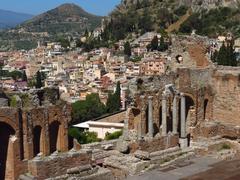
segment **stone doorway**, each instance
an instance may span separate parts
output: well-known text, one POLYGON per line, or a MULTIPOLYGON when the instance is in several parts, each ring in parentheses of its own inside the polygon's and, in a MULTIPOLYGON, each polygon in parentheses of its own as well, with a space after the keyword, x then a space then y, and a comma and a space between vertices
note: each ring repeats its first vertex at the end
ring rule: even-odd
POLYGON ((208 99, 205 99, 204 102, 204 120, 209 118, 208 115, 208 106, 209 102, 208 99))
POLYGON ((60 150, 58 148, 59 141, 58 143, 59 139, 60 126, 61 124, 57 121, 55 121, 51 123, 49 127, 49 134, 50 132, 49 136, 50 140, 49 138, 50 142, 50 153, 52 153, 56 151, 56 150, 60 150))
POLYGON ((42 142, 41 144, 42 139, 41 136, 42 132, 42 128, 40 126, 36 126, 33 131, 33 142, 34 152, 34 156, 37 156, 41 151, 42 146, 41 148, 41 146, 42 142))
POLYGON ((15 130, 9 125, 7 123, 1 122, 0 123, 0 141, 1 145, 0 152, 0 180, 4 180, 5 179, 6 171, 6 163, 8 158, 8 154, 9 148, 8 148, 10 137, 15 134, 15 130))

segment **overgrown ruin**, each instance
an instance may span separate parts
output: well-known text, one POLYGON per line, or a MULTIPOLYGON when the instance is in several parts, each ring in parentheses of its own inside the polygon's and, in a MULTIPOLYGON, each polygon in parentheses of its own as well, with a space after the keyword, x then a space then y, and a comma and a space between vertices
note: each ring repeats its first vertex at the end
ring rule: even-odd
POLYGON ((125 176, 147 170, 153 164, 158 164, 166 161, 166 157, 172 159, 204 151, 200 149, 190 149, 201 139, 207 138, 205 145, 209 147, 213 147, 210 141, 211 138, 238 140, 240 136, 239 118, 240 106, 240 69, 231 67, 217 67, 213 66, 203 68, 179 68, 174 72, 161 76, 143 77, 133 80, 129 87, 131 92, 129 98, 131 103, 127 110, 123 137, 116 141, 102 142, 90 145, 80 145, 69 140, 68 133, 68 124, 71 119, 71 106, 60 100, 56 90, 42 90, 34 92, 27 96, 13 94, 9 96, 15 98, 15 103, 8 103, 5 97, 1 96, 0 121, 0 140, 3 144, 0 150, 0 169, 0 179, 14 179, 30 177, 40 179, 52 178, 59 179, 66 179, 73 177, 80 179, 88 174, 88 179, 112 179, 116 176, 123 180, 125 176), (8 104, 16 106, 9 108, 8 104))

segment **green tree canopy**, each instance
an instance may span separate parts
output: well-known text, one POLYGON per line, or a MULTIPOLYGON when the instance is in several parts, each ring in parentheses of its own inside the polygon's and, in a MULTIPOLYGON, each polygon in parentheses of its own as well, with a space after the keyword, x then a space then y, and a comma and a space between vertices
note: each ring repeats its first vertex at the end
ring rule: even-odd
POLYGON ((159 46, 158 41, 158 37, 156 36, 155 35, 151 42, 151 50, 157 50, 158 48, 158 44, 159 46))
POLYGON ((26 73, 27 72, 23 71, 22 78, 23 81, 27 81, 28 80, 27 77, 26 73))
POLYGON ((36 88, 40 88, 43 87, 42 78, 42 76, 39 70, 36 75, 36 88))
POLYGON ((131 47, 129 42, 127 41, 124 45, 124 54, 128 56, 131 56, 131 47))
POLYGON ((108 99, 106 105, 107 112, 109 113, 113 113, 119 111, 121 107, 121 93, 120 82, 117 82, 117 85, 116 90, 114 94, 110 93, 109 92, 108 99))
POLYGON ((89 94, 91 95, 87 95, 86 100, 82 101, 78 101, 72 104, 72 108, 73 118, 74 123, 77 123, 84 122, 91 119, 99 117, 104 114, 106 113, 105 105, 100 101, 100 98, 98 94, 89 94))
POLYGON ((226 42, 226 46, 225 43, 223 43, 219 51, 220 52, 215 52, 213 58, 212 56, 212 60, 218 64, 218 65, 231 66, 237 66, 237 60, 236 55, 234 51, 233 43, 232 41, 230 42, 226 42))

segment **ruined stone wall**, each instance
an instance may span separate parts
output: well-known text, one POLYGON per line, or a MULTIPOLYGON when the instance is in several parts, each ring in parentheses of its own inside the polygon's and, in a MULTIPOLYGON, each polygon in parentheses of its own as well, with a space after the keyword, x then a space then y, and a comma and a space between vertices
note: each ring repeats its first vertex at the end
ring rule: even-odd
POLYGON ((41 158, 36 158, 28 162, 29 169, 29 173, 36 177, 38 177, 38 180, 41 180, 52 177, 56 177, 62 175, 67 174, 67 170, 74 167, 79 167, 85 165, 87 165, 91 163, 91 153, 87 152, 80 151, 78 152, 70 152, 58 154, 54 155, 54 154, 49 157, 41 158))
POLYGON ((224 123, 228 123, 234 125, 240 125, 240 68, 223 68, 225 69, 220 69, 214 72, 212 81, 215 93, 216 94, 213 103, 213 120, 224 123))
POLYGON ((213 137, 218 136, 225 138, 232 139, 230 140, 235 140, 240 138, 240 127, 238 126, 227 124, 225 124, 217 122, 205 122, 201 124, 200 123, 199 127, 194 129, 193 134, 194 139, 196 139, 196 140, 200 137, 204 137, 209 138, 213 137))
MULTIPOLYGON (((57 151, 64 152, 68 151, 68 124, 71 119, 71 105, 64 103, 66 102, 53 101, 58 98, 57 93, 53 93, 49 98, 51 100, 47 100, 46 96, 42 96, 44 100, 38 99, 37 101, 35 98, 34 102, 46 102, 44 103, 36 104, 35 103, 36 107, 32 105, 27 107, 23 106, 15 107, 0 107, 0 131, 5 132, 4 137, 4 144, 3 145, 6 150, 0 151, 6 160, 0 158, 1 163, 3 163, 6 168, 5 170, 1 169, 0 170, 6 173, 0 172, 1 177, 4 176, 4 179, 17 179, 19 175, 28 172, 29 167, 27 162, 32 159, 40 153, 40 156, 47 156, 51 154, 51 149, 56 148, 57 151), (54 134, 55 138, 55 142, 51 142, 51 134, 54 134), (12 129, 10 136, 8 133, 10 132, 8 129, 12 129), (38 131, 36 131, 36 127, 38 127, 38 131), (50 103, 45 103, 51 101, 50 103)), ((48 94, 49 92, 52 90, 48 90, 48 94)), ((53 165, 52 168, 56 168, 53 165)))
POLYGON ((179 145, 179 139, 178 135, 167 135, 169 136, 161 137, 157 137, 153 139, 145 141, 144 140, 130 144, 130 152, 133 153, 137 150, 140 150, 150 152, 150 153, 153 152, 164 150, 170 148, 175 147, 179 145))

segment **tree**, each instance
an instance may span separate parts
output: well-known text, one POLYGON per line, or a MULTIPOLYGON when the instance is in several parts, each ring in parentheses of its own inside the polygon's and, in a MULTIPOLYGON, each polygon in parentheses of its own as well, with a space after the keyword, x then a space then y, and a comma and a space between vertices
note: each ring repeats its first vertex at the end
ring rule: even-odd
POLYGON ((131 56, 131 47, 129 42, 127 41, 124 45, 124 54, 128 56, 131 56))
POLYGON ((236 54, 234 48, 234 42, 232 41, 231 40, 228 44, 227 48, 228 60, 228 64, 226 65, 233 66, 237 66, 237 61, 236 54))
POLYGON ((106 108, 108 113, 113 113, 119 111, 121 107, 121 93, 120 82, 117 82, 117 85, 116 90, 114 94, 110 93, 108 95, 108 99, 106 104, 106 108))
POLYGON ((116 105, 117 103, 116 107, 117 105, 117 110, 120 110, 121 106, 121 90, 120 83, 118 80, 115 93, 116 99, 116 105))
POLYGON ((106 108, 104 104, 102 103, 98 94, 89 94, 91 95, 87 95, 86 100, 82 101, 78 101, 72 104, 72 111, 73 121, 77 123, 84 122, 91 119, 99 117, 106 113, 106 108))
POLYGON ((41 88, 43 86, 42 81, 42 77, 40 72, 38 71, 36 75, 36 88, 41 88))
POLYGON ((158 48, 159 51, 166 51, 168 49, 168 45, 165 43, 164 38, 162 35, 160 39, 160 44, 158 48))
POLYGON ((27 76, 25 71, 23 71, 22 78, 22 80, 27 82, 28 81, 27 76))
POLYGON ((17 80, 22 77, 22 72, 20 71, 13 71, 9 73, 8 72, 8 76, 12 77, 14 80, 17 80))
POLYGON ((84 35, 87 39, 89 35, 89 32, 87 28, 86 27, 84 34, 84 35))
POLYGON ((157 50, 158 48, 158 37, 156 36, 155 35, 151 42, 151 50, 157 50))
POLYGON ((218 65, 231 66, 237 66, 237 60, 236 55, 234 51, 233 44, 232 40, 231 42, 226 42, 226 46, 225 43, 223 43, 218 53, 217 51, 215 55, 214 53, 213 61, 216 61, 218 65))
POLYGON ((116 107, 115 97, 114 94, 110 93, 109 92, 108 97, 106 105, 106 108, 108 113, 112 113, 116 111, 117 108, 116 107))

